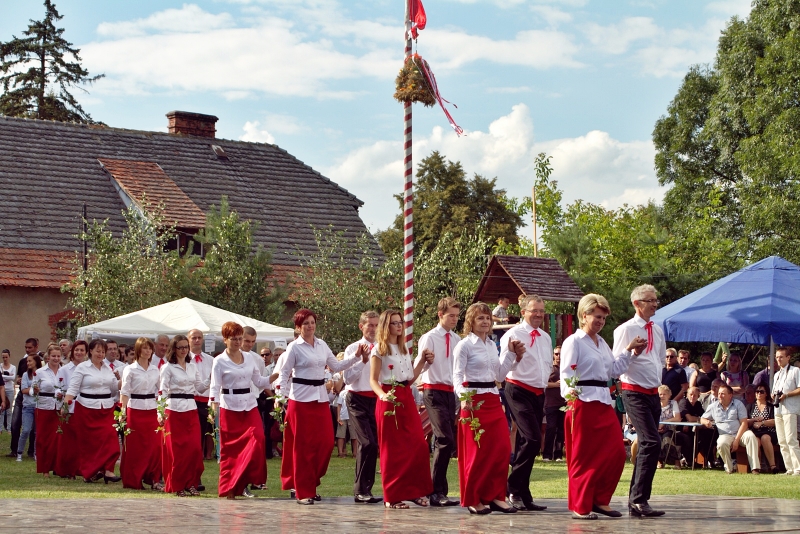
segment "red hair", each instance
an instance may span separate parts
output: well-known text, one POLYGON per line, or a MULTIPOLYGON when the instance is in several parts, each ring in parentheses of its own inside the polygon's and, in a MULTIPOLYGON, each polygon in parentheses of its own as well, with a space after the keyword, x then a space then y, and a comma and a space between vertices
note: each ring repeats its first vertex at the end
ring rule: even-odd
POLYGON ((299 328, 305 321, 309 317, 313 317, 317 322, 317 317, 315 313, 311 310, 306 308, 302 308, 294 314, 293 319, 295 327, 299 328))
POLYGON ((221 334, 224 339, 230 339, 239 336, 243 336, 243 327, 239 324, 230 320, 222 325, 221 334))

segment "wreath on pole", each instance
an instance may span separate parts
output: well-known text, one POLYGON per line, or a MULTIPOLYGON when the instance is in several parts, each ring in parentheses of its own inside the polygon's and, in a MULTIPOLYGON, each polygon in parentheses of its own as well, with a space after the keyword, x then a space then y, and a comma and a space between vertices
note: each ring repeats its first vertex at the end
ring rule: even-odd
POLYGON ((437 102, 434 94, 419 65, 423 65, 425 70, 431 71, 429 65, 422 57, 415 53, 411 55, 407 58, 396 79, 396 91, 393 96, 398 101, 402 103, 411 103, 418 102, 427 107, 433 107, 437 102))

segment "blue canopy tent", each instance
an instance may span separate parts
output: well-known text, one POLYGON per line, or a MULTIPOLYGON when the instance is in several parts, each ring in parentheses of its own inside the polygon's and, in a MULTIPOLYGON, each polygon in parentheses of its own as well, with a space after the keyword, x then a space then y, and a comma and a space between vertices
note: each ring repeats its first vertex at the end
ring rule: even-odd
POLYGON ((659 310, 651 320, 662 327, 667 341, 697 341, 724 342, 770 346, 770 371, 774 362, 774 345, 800 345, 800 267, 777 256, 771 256, 731 274, 680 299, 659 310))

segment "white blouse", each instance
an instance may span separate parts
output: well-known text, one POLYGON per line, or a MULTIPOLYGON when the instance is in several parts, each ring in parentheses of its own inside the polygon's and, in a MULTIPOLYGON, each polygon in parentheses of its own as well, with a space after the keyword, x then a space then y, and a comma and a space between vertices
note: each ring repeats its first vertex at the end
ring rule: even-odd
POLYGON ((10 365, 11 366, 7 369, 0 366, 0 370, 2 373, 3 380, 5 389, 6 389, 7 393, 10 391, 11 395, 7 395, 9 402, 13 402, 12 396, 13 396, 15 375, 16 375, 16 366, 10 365))
POLYGON ((378 352, 378 345, 376 342, 371 354, 371 365, 381 364, 381 368, 379 376, 379 382, 383 384, 390 383, 393 377, 397 382, 414 381, 414 375, 413 362, 410 354, 401 354, 397 345, 393 344, 388 345, 390 350, 389 354, 381 356, 378 352))
MULTIPOLYGON (((63 394, 66 395, 69 387, 72 375, 76 366, 75 366, 74 362, 71 361, 59 369, 57 376, 60 384, 64 384, 62 388, 63 394)), ((75 404, 76 403, 72 403, 69 407, 69 412, 74 414, 75 404)))
MULTIPOLYGON (((579 380, 598 380, 606 383, 610 378, 618 377, 627 370, 631 362, 631 352, 625 351, 616 358, 605 340, 597 334, 598 346, 584 330, 579 330, 574 334, 570 336, 563 342, 561 350, 560 373, 561 384, 560 388, 562 396, 566 398, 567 393, 571 388, 566 384, 566 379, 578 375, 579 380), (578 366, 573 370, 572 365, 578 366)), ((612 401, 609 388, 605 386, 579 386, 581 391, 579 396, 580 400, 586 402, 597 401, 612 406, 612 401)))
POLYGON ((99 370, 90 359, 76 366, 73 370, 68 389, 68 394, 77 398, 77 402, 89 409, 111 408, 115 406, 114 398, 118 391, 118 381, 109 367, 101 364, 99 370), (86 398, 81 394, 102 395, 110 394, 110 398, 96 399, 86 398))
POLYGON ((185 363, 186 371, 178 364, 174 364, 168 363, 162 366, 160 373, 160 390, 161 396, 167 399, 166 404, 167 409, 178 412, 185 412, 196 410, 197 406, 194 397, 197 391, 207 388, 210 382, 210 378, 203 380, 193 362, 185 363), (169 398, 169 394, 176 394, 191 395, 191 398, 169 398))
POLYGON ((263 377, 255 361, 245 353, 242 353, 243 361, 240 365, 232 361, 226 350, 214 359, 211 373, 210 392, 210 402, 219 402, 221 407, 233 411, 248 411, 256 407, 257 403, 256 399, 257 395, 252 392, 251 385, 256 385, 260 390, 269 386, 269 377, 263 377), (232 390, 248 390, 246 394, 222 393, 221 389, 232 390))
POLYGON ((289 390, 289 399, 301 402, 323 402, 328 403, 328 395, 324 384, 320 386, 292 383, 292 374, 294 370, 294 377, 312 380, 324 380, 326 364, 332 371, 342 371, 356 364, 359 359, 337 360, 324 340, 314 337, 314 347, 300 337, 288 344, 287 350, 280 357, 286 356, 285 362, 281 369, 277 382, 281 387, 281 391, 284 397, 289 390))
POLYGON ((516 354, 511 351, 505 351, 503 359, 498 358, 498 350, 496 344, 488 336, 484 342, 475 333, 471 333, 457 344, 454 351, 454 372, 453 377, 455 393, 459 395, 468 390, 472 390, 477 394, 490 393, 499 394, 497 387, 485 388, 478 388, 463 386, 467 382, 502 382, 516 360, 516 354))
POLYGON ((63 391, 59 390, 59 383, 57 373, 52 371, 48 365, 36 370, 34 383, 38 386, 39 390, 38 400, 36 407, 43 410, 54 410, 61 407, 61 403, 55 396, 57 392, 67 391, 65 387, 63 391), (52 395, 54 396, 46 396, 42 394, 52 395))
POLYGON ((138 410, 155 410, 157 407, 156 397, 159 390, 160 375, 158 370, 155 365, 150 364, 146 371, 137 361, 123 369, 122 377, 122 386, 119 394, 129 397, 129 399, 126 407, 138 410), (131 398, 131 394, 144 395, 153 395, 145 399, 137 399, 131 398))

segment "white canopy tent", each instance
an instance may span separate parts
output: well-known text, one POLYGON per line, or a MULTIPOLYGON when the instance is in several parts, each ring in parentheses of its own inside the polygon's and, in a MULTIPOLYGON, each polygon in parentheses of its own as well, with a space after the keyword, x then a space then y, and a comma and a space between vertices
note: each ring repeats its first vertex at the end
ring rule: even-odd
POLYGON ((78 331, 78 339, 88 340, 99 337, 124 338, 136 338, 142 336, 152 338, 160 334, 173 335, 181 334, 186 335, 190 330, 197 329, 203 332, 206 341, 222 341, 221 329, 224 322, 233 321, 243 326, 251 326, 257 331, 257 342, 273 341, 278 346, 285 346, 285 343, 294 339, 294 329, 280 327, 205 304, 186 298, 177 300, 82 327, 78 331))

